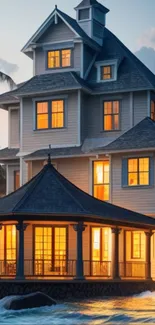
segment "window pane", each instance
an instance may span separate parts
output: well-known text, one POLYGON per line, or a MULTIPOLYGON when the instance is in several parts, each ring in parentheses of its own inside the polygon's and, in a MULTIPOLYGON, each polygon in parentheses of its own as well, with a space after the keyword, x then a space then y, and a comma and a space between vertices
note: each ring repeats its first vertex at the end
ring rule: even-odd
POLYGON ((149 171, 149 158, 140 158, 139 161, 139 171, 149 171))
POLYGON ((147 172, 140 172, 139 179, 139 184, 142 185, 149 185, 149 173, 147 172))
POLYGON ((89 19, 90 8, 89 10, 89 8, 87 9, 83 9, 79 10, 79 20, 82 20, 89 19))
POLYGON ((60 51, 49 51, 48 54, 48 68, 55 68, 60 67, 60 51))
POLYGON ((105 115, 104 118, 104 130, 112 130, 112 115, 105 115))
POLYGON ((118 114, 119 114, 119 101, 114 101, 113 104, 113 113, 118 114))
POLYGON ((16 260, 16 226, 14 225, 10 225, 6 226, 6 258, 8 261, 15 260, 16 260))
POLYGON ((46 113, 48 113, 48 103, 46 102, 38 102, 37 105, 37 114, 46 113))
POLYGON ((64 127, 64 101, 62 100, 58 101, 52 101, 52 128, 60 128, 64 127))
POLYGON ((100 228, 92 228, 92 260, 95 261, 100 261, 100 228))
POLYGON ((138 174, 136 173, 129 173, 128 176, 128 185, 130 186, 134 186, 138 185, 138 174))
POLYGON ((94 197, 100 200, 104 201, 108 201, 109 199, 109 185, 94 185, 94 197))
POLYGON ((94 183, 97 184, 103 184, 103 179, 104 181, 103 174, 103 162, 101 161, 97 162, 94 162, 94 183))
POLYGON ((128 159, 128 171, 131 172, 137 172, 138 170, 138 159, 128 159))
POLYGON ((132 258, 141 258, 141 233, 139 233, 135 231, 133 232, 132 233, 132 258))
POLYGON ((37 115, 37 129, 47 129, 48 127, 48 114, 39 114, 41 115, 37 115))
POLYGON ((112 77, 112 66, 104 66, 102 67, 101 68, 101 80, 105 80, 113 78, 112 77))
POLYGON ((114 115, 114 129, 117 130, 119 129, 119 115, 114 115))
POLYGON ((112 114, 112 102, 104 102, 104 112, 105 116, 107 114, 112 114))
POLYGON ((71 50, 62 50, 62 67, 66 67, 71 66, 71 50))

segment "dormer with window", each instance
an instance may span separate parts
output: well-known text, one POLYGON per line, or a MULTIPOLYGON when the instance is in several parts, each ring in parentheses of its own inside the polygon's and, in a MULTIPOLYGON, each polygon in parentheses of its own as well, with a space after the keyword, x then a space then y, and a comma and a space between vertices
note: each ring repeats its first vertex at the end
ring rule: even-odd
POLYGON ((113 60, 109 61, 96 62, 95 65, 97 69, 97 82, 102 82, 113 81, 117 80, 117 60, 113 60))

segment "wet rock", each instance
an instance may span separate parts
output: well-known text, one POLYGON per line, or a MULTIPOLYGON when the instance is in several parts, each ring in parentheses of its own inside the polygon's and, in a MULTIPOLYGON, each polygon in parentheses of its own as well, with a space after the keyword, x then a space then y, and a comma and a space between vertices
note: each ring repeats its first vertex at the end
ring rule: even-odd
POLYGON ((15 296, 10 299, 5 303, 3 307, 8 310, 17 310, 34 308, 46 306, 49 306, 56 305, 56 301, 52 299, 52 298, 45 294, 40 292, 30 294, 21 296, 15 296))

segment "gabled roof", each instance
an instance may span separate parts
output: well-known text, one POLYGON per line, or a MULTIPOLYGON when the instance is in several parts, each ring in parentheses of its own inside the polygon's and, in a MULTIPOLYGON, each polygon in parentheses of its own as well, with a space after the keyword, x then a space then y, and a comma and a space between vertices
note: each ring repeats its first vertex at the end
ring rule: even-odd
POLYGON ((118 61, 118 65, 117 80, 113 81, 103 82, 97 83, 96 80, 95 67, 93 67, 88 78, 88 79, 92 80, 91 84, 94 92, 97 93, 118 92, 125 91, 148 90, 146 89, 155 90, 155 76, 135 55, 115 36, 112 32, 105 28, 104 33, 104 39, 102 48, 100 52, 97 57, 96 62, 116 59, 118 61), (95 81, 93 79, 95 75, 95 81))
POLYGON ((38 29, 34 35, 33 35, 22 49, 21 51, 25 53, 29 48, 30 46, 34 45, 45 32, 53 22, 53 18, 55 15, 56 14, 65 22, 69 25, 71 29, 73 29, 75 33, 75 37, 80 37, 82 38, 84 42, 88 43, 89 45, 99 49, 100 47, 99 45, 88 36, 78 24, 75 19, 72 18, 60 10, 56 7, 55 9, 44 22, 38 29))
POLYGON ((88 84, 75 73, 73 72, 61 72, 59 73, 50 73, 38 75, 34 76, 21 87, 17 89, 16 94, 17 96, 26 95, 45 93, 50 93, 63 90, 69 90, 80 89, 85 88, 89 90, 88 84))
POLYGON ((0 199, 0 218, 3 219, 6 217, 11 216, 22 217, 29 216, 29 220, 35 219, 39 215, 55 217, 59 216, 74 217, 79 220, 86 217, 102 220, 110 224, 114 224, 119 222, 125 225, 128 224, 132 226, 136 225, 143 228, 147 227, 150 228, 155 228, 155 219, 105 202, 98 200, 79 189, 64 177, 49 163, 33 178, 33 179, 12 194, 0 199))
POLYGON ((82 1, 79 5, 75 7, 75 10, 91 6, 94 6, 101 10, 102 12, 107 13, 109 12, 109 9, 108 9, 104 6, 99 3, 95 0, 82 0, 82 1))
POLYGON ((135 126, 115 140, 108 145, 104 147, 103 148, 104 151, 109 152, 117 151, 119 152, 122 150, 126 150, 126 151, 130 150, 147 149, 155 149, 155 121, 152 120, 148 117, 144 119, 135 126))

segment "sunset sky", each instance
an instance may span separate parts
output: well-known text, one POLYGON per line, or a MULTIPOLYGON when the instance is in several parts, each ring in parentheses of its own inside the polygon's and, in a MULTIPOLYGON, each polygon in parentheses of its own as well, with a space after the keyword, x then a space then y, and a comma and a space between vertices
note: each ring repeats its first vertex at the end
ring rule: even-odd
MULTIPOLYGON (((54 0, 16 0, 12 1, 8 0, 0 0, 0 9, 1 13, 0 26, 0 70, 10 74, 17 83, 29 79, 32 75, 32 61, 30 59, 20 52, 21 49, 36 30, 53 10, 56 3, 59 9, 74 17, 75 17, 75 12, 73 8, 81 1, 75 0, 70 1, 54 0)), ((143 46, 155 49, 155 20, 154 16, 155 10, 155 0, 102 0, 101 3, 111 10, 110 11, 107 16, 107 27, 127 46, 134 52, 140 50, 143 46)), ((7 112, 0 112, 0 146, 2 147, 7 146, 7 112)), ((0 86, 0 92, 4 91, 7 86, 0 86)))

